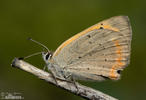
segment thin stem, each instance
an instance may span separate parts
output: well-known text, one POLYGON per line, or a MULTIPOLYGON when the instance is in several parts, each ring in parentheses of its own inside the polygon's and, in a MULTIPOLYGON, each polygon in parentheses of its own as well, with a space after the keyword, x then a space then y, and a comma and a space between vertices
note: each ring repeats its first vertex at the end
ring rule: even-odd
POLYGON ((22 60, 20 60, 17 58, 15 58, 12 63, 12 66, 20 69, 30 73, 34 75, 39 77, 39 78, 44 80, 49 83, 61 88, 81 97, 89 100, 117 100, 117 99, 101 92, 97 90, 93 89, 89 87, 84 86, 78 83, 79 84, 76 84, 78 88, 76 88, 76 87, 73 83, 66 81, 56 79, 57 83, 57 85, 54 79, 51 74, 35 67, 32 65, 31 65, 28 63, 22 60))

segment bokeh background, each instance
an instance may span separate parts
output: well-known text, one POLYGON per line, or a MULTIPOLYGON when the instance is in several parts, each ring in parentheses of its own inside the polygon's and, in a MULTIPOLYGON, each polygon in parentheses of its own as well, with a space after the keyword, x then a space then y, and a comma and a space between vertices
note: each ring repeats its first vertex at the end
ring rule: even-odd
MULTIPOLYGON (((131 62, 129 66, 122 72, 122 76, 121 80, 117 81, 91 82, 80 81, 81 83, 88 86, 99 90, 121 100, 146 100, 146 1, 144 0, 0 0, 0 93, 11 93, 18 92, 16 93, 21 93, 25 100, 80 100, 84 100, 83 99, 47 83, 28 73, 18 69, 12 68, 10 64, 15 57, 26 56, 35 52, 42 51, 41 47, 27 40, 28 37, 31 37, 36 40, 46 45, 49 49, 54 51, 61 43, 73 35, 92 25, 93 25, 100 21, 113 16, 121 15, 125 15, 129 16, 131 23, 133 31, 131 62)), ((25 60, 38 67, 43 69, 44 63, 40 54, 25 60)), ((2 95, 0 94, 0 99, 2 95)))

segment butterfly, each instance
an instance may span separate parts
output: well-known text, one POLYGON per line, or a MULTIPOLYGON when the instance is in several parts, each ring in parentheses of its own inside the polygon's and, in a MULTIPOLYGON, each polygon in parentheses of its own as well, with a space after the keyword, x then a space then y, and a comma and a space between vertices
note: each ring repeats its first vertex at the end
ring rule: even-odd
POLYGON ((121 71, 129 64, 130 60, 131 43, 132 37, 132 31, 130 23, 128 16, 117 16, 110 18, 100 22, 94 25, 75 35, 64 42, 58 47, 54 53, 53 53, 48 50, 48 52, 42 53, 44 61, 45 61, 49 70, 55 69, 54 70, 53 72, 57 75, 55 76, 62 76, 66 77, 67 75, 71 75, 74 79, 81 80, 88 80, 99 81, 109 78, 107 79, 118 80, 120 77, 121 71))

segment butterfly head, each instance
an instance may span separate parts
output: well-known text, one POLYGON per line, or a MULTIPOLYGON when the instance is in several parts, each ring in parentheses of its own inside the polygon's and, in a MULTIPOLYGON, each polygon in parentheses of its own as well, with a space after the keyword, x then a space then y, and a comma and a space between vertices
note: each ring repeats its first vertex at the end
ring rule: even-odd
POLYGON ((33 38, 28 38, 28 40, 30 40, 35 43, 41 46, 48 51, 46 52, 41 52, 42 54, 43 59, 47 65, 49 62, 49 61, 51 58, 53 54, 52 52, 49 52, 51 51, 47 48, 48 47, 43 44, 37 41, 32 39, 33 38))
POLYGON ((47 52, 42 52, 42 56, 44 61, 45 61, 46 64, 50 62, 49 61, 52 57, 53 54, 49 51, 47 52))

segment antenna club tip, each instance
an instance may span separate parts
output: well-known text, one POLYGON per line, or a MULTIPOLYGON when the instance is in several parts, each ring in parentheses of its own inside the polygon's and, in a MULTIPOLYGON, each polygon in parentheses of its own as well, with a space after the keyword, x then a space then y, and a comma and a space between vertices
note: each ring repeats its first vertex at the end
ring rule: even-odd
POLYGON ((24 57, 19 57, 18 60, 24 60, 24 57))
POLYGON ((28 37, 27 40, 32 40, 32 38, 30 37, 28 37))

